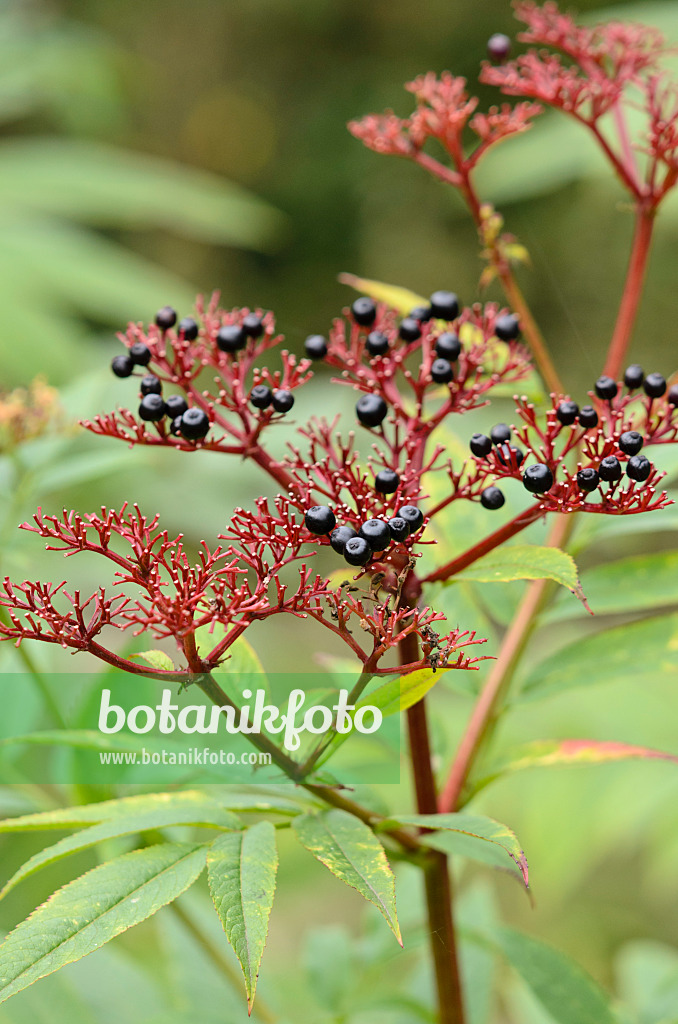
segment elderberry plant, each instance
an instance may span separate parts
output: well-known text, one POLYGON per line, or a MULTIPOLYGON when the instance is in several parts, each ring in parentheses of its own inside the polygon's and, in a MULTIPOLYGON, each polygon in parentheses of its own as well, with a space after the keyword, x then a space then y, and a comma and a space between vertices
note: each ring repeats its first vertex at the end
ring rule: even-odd
MULTIPOLYGON (((266 474, 274 493, 258 498, 251 509, 236 508, 227 527, 191 561, 184 543, 135 505, 88 514, 37 512, 27 529, 67 556, 89 552, 114 566, 117 588, 85 596, 65 583, 4 580, 2 638, 15 642, 36 641, 87 654, 130 675, 200 690, 218 707, 248 716, 217 679, 251 626, 278 614, 292 616, 300 636, 311 619, 344 643, 360 670, 350 694, 352 708, 368 697, 377 708, 394 705, 388 678, 398 675, 395 708, 405 716, 417 813, 395 807, 379 812, 325 772, 337 745, 339 722, 294 758, 263 730, 247 736, 295 786, 291 796, 230 800, 220 791, 179 791, 122 798, 6 821, 5 830, 85 826, 19 868, 6 890, 38 867, 117 835, 144 834, 144 844, 70 882, 13 931, 0 949, 0 997, 5 999, 172 902, 206 870, 215 907, 242 967, 251 1012, 272 904, 277 866, 275 827, 290 821, 301 846, 378 908, 400 943, 391 860, 407 859, 423 870, 435 987, 435 1019, 444 1024, 464 1024, 469 1003, 460 979, 448 857, 482 855, 488 844, 508 858, 527 887, 527 859, 511 829, 465 808, 491 780, 481 769, 522 651, 558 581, 586 602, 573 562, 563 549, 582 516, 653 514, 672 503, 663 485, 662 453, 678 439, 678 385, 633 363, 623 370, 637 312, 656 212, 678 178, 678 90, 662 73, 665 44, 655 30, 615 23, 583 28, 551 3, 518 2, 514 9, 527 28, 518 38, 532 48, 512 60, 508 37, 492 36, 481 80, 525 101, 480 113, 462 78, 428 73, 408 85, 418 104, 410 118, 370 114, 350 130, 374 151, 408 158, 460 192, 478 228, 485 268, 480 284, 501 283, 508 305, 492 301, 463 304, 453 290, 436 290, 428 299, 374 282, 357 282, 363 294, 322 334, 308 336, 301 359, 286 349, 270 310, 219 307, 217 295, 181 320, 169 305, 148 326, 130 322, 111 368, 137 404, 94 416, 82 426, 103 439, 175 450, 178 459, 201 449, 251 460, 266 474), (545 105, 558 109, 592 132, 635 205, 636 229, 627 278, 605 365, 586 398, 567 394, 514 276, 523 250, 477 191, 473 173, 489 148, 528 129, 545 105), (441 608, 440 585, 468 579, 531 580, 500 645, 485 646, 472 619, 452 623, 441 608), (474 673, 488 657, 493 661, 448 769, 434 767, 429 731, 429 693, 449 671, 474 673), (329 367, 336 382, 355 393, 354 417, 346 432, 335 419, 312 418, 279 458, 268 443, 274 426, 291 415, 299 389, 313 387, 313 365, 329 367), (449 420, 482 407, 506 390, 515 395, 513 423, 498 422, 467 437, 468 458, 449 456, 449 420), (488 523, 482 538, 441 558, 453 511, 466 502, 488 523), (112 640, 114 628, 175 643, 178 665, 155 655, 142 665, 112 640), (176 843, 161 832, 177 824, 211 828, 217 838, 176 843), (544 546, 505 543, 546 518, 552 529, 544 546), (639 98, 647 120, 641 140, 630 138, 626 112, 639 98), (533 360, 551 394, 531 401, 520 390, 533 379, 533 360), (509 486, 522 496, 518 514, 501 519, 509 486), (339 571, 328 576, 315 568, 325 548, 339 571), (254 826, 233 811, 260 813, 254 826)), ((555 1020, 570 1024, 577 1006, 585 1005, 581 1021, 615 1021, 608 998, 585 974, 571 974, 563 997, 553 952, 540 952, 553 976, 540 997, 555 1020)), ((562 740, 528 754, 530 763, 670 756, 614 742, 562 740)))

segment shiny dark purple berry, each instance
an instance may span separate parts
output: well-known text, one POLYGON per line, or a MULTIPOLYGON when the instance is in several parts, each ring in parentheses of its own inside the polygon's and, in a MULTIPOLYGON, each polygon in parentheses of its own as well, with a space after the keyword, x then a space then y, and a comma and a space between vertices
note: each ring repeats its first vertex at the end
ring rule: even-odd
POLYGON ((586 429, 589 429, 597 426, 599 421, 599 417, 594 407, 590 405, 586 405, 581 408, 578 416, 579 424, 586 429))
POLYGON ((643 446, 644 440, 641 434, 636 431, 626 431, 620 436, 619 443, 620 450, 625 454, 631 456, 636 456, 643 446))
POLYGON ((117 377, 122 378, 128 377, 132 374, 134 367, 134 362, 127 354, 121 354, 114 357, 111 362, 111 367, 112 371, 117 377))
POLYGON ((372 556, 372 549, 369 543, 363 538, 359 536, 355 536, 346 542, 343 553, 345 560, 349 565, 356 566, 364 566, 369 562, 372 556))
POLYGON ((139 415, 141 419, 146 421, 157 422, 163 419, 166 413, 165 403, 161 395, 156 393, 145 394, 139 406, 139 415))
POLYGON ((438 319, 449 321, 456 319, 459 314, 459 302, 458 297, 454 292, 441 290, 433 293, 430 297, 430 304, 433 316, 438 319))
POLYGON ((432 363, 431 370, 431 376, 433 381, 437 383, 450 383, 454 378, 454 371, 451 363, 447 359, 439 358, 432 363))
POLYGON ((645 455, 634 455, 628 462, 626 468, 627 476, 632 480, 638 482, 643 482, 648 479, 652 471, 652 465, 645 455))
POLYGON ((408 523, 400 516, 395 516, 388 521, 388 524, 392 539, 397 542, 402 542, 406 540, 410 533, 410 529, 408 523))
POLYGON ((617 394, 618 389, 618 385, 611 377, 603 375, 596 380, 594 387, 596 395, 602 399, 612 401, 617 394))
POLYGON ((634 390, 638 388, 642 385, 645 375, 642 367, 638 364, 632 364, 625 370, 624 377, 624 385, 630 390, 634 390))
POLYGON ((183 395, 174 394, 167 397, 165 401, 166 413, 173 420, 178 417, 181 417, 188 408, 186 400, 183 395))
POLYGON ((508 342, 515 340, 518 336, 520 331, 519 318, 514 314, 506 314, 497 318, 494 327, 494 333, 496 337, 503 341, 508 342))
POLYGON ((388 469, 383 469, 378 472, 375 477, 375 490, 385 494, 390 494, 396 491, 400 483, 400 478, 398 474, 392 470, 388 469))
POLYGON ((554 484, 554 478, 551 469, 545 464, 538 463, 528 466, 523 476, 523 484, 528 491, 535 494, 542 494, 548 492, 554 484))
POLYGON ((170 306, 168 305, 161 308, 157 313, 155 317, 155 324, 164 331, 174 326, 177 320, 177 312, 170 306))
POLYGON ((424 323, 430 321, 432 317, 432 310, 430 306, 416 306, 407 314, 408 318, 415 319, 420 323, 424 323))
POLYGON ((201 409, 193 407, 184 412, 181 418, 181 433, 183 437, 189 440, 198 440, 204 438, 209 431, 210 423, 209 419, 206 413, 201 409))
POLYGON ((279 389, 272 392, 272 405, 274 410, 279 413, 285 413, 292 409, 295 402, 295 399, 293 395, 289 390, 283 389, 279 389))
POLYGON ((480 497, 480 501, 483 507, 489 510, 499 510, 505 503, 505 497, 502 491, 497 486, 490 486, 482 491, 480 497))
POLYGON ((576 479, 579 489, 584 492, 588 493, 596 489, 599 483, 599 473, 592 467, 586 467, 578 471, 576 479))
POLYGON ((359 528, 358 535, 364 539, 369 544, 373 551, 383 551, 389 546, 391 539, 391 535, 388 523, 383 520, 374 518, 366 520, 359 528))
POLYGON ((191 317, 186 317, 179 321, 178 328, 178 334, 188 341, 194 341, 198 336, 199 330, 198 323, 191 317))
POLYGON ((513 459, 518 467, 522 464, 525 456, 523 451, 517 447, 507 444, 497 446, 496 451, 497 457, 500 463, 506 467, 510 467, 513 459))
POLYGON ((369 333, 366 339, 366 351, 372 356, 383 356, 389 351, 389 341, 387 336, 383 333, 379 331, 374 331, 369 333))
POLYGON ((568 400, 560 402, 556 410, 556 416, 560 423, 564 425, 570 425, 574 423, 579 413, 579 405, 573 401, 568 400))
POLYGON ((304 345, 305 355, 312 360, 318 360, 322 359, 327 355, 328 347, 326 337, 316 334, 308 336, 305 340, 304 345))
POLYGON ((170 433, 176 436, 181 434, 181 428, 182 420, 181 416, 176 416, 171 422, 170 429, 170 433))
POLYGON ((246 346, 247 340, 247 335, 241 326, 234 324, 228 324, 219 328, 216 337, 216 342, 219 349, 224 352, 229 353, 233 353, 242 349, 246 346))
POLYGON ((599 474, 602 481, 609 482, 613 482, 619 480, 622 474, 622 468, 618 459, 614 456, 608 456, 601 461, 599 468, 599 474))
POLYGON ((156 375, 152 374, 146 374, 141 378, 140 385, 140 391, 143 396, 151 394, 156 394, 160 395, 162 392, 162 383, 156 375))
POLYGON ((487 53, 489 58, 493 63, 500 64, 504 63, 510 56, 512 44, 510 38, 506 35, 502 33, 494 33, 489 39, 487 43, 487 53))
POLYGON ((364 394, 356 404, 355 410, 358 419, 362 425, 369 427, 375 427, 380 425, 387 414, 388 408, 385 401, 381 396, 372 394, 364 394))
POLYGON ((461 352, 461 343, 457 334, 450 332, 445 332, 438 337, 435 342, 435 350, 438 356, 452 362, 457 360, 461 352))
POLYGON ((401 339, 408 342, 413 342, 417 340, 421 337, 421 326, 418 320, 406 316, 400 323, 398 332, 401 339))
POLYGON ((241 327, 247 336, 255 339, 261 336, 264 331, 264 326, 261 317, 254 313, 249 313, 243 318, 241 327))
POLYGON ((404 519, 407 523, 410 529, 410 533, 414 533, 422 527, 424 522, 424 516, 420 509, 413 505, 407 505, 400 508, 397 512, 397 517, 404 519))
POLYGON ((671 386, 668 392, 667 399, 668 403, 674 406, 678 406, 678 383, 671 386))
POLYGON ((358 536, 354 528, 347 525, 342 525, 334 529, 330 535, 330 543, 334 551, 340 554, 344 554, 346 545, 348 541, 358 536))
POLYGON ((142 342, 138 342, 131 346, 128 351, 128 354, 135 365, 143 366, 147 366, 151 359, 151 352, 147 345, 142 342))
POLYGON ((469 444, 472 454, 480 458, 486 457, 492 449, 492 440, 486 435, 481 433, 477 433, 471 436, 469 444))
POLYGON ((273 391, 266 385, 260 384, 253 387, 250 393, 250 402, 254 407, 262 410, 267 408, 272 404, 273 398, 273 391))
POLYGON ((351 311, 353 318, 358 325, 367 327, 372 325, 376 318, 376 305, 372 299, 368 297, 360 297, 354 301, 351 307, 351 311))
POLYGON ((305 527, 312 533, 319 536, 330 534, 334 529, 336 525, 336 518, 334 513, 328 506, 322 505, 317 505, 308 509, 305 514, 305 527))
POLYGON ((511 431, 507 424, 503 423, 499 423, 492 427, 490 433, 490 437, 493 444, 497 445, 505 443, 509 441, 511 437, 511 431))
POLYGON ((665 378, 659 373, 651 373, 646 376, 643 384, 643 388, 646 394, 653 399, 661 397, 666 391, 667 385, 665 378))

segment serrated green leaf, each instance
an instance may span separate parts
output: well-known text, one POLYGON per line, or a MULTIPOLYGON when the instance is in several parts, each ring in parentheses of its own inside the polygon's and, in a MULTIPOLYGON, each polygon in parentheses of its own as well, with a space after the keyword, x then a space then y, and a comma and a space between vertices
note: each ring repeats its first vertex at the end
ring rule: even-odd
POLYGON ((262 821, 239 833, 221 836, 212 843, 207 859, 209 885, 213 901, 229 941, 237 956, 243 972, 250 1012, 254 1000, 258 976, 267 936, 269 919, 275 892, 278 861, 274 827, 270 822, 262 821))
POLYGON ((208 798, 204 796, 202 801, 169 802, 165 805, 146 808, 96 824, 67 837, 34 855, 18 869, 0 891, 1 899, 18 884, 39 870, 68 856, 110 839, 156 829, 180 825, 216 828, 232 831, 240 829, 241 823, 237 817, 208 798))
POLYGON ((662 676, 674 678, 678 667, 678 614, 645 620, 604 631, 569 644, 531 669, 524 680, 518 699, 532 699, 563 691, 574 687, 616 682, 626 678, 640 680, 646 677, 656 679, 662 676))
MULTIPOLYGON (((436 832, 423 834, 419 838, 422 843, 447 853, 470 857, 487 863, 487 844, 497 847, 517 865, 526 888, 529 882, 527 860, 515 833, 505 825, 489 817, 459 813, 440 814, 410 814, 393 816, 380 823, 379 829, 393 825, 415 825, 421 828, 435 829, 436 832)), ((491 863, 496 864, 496 858, 492 857, 491 863)))
POLYGON ((372 298, 376 301, 383 302, 403 315, 407 313, 416 307, 428 305, 428 300, 405 288, 373 280, 361 278, 349 273, 339 274, 339 281, 372 298))
POLYGON ((572 959, 550 946, 532 937, 508 928, 500 928, 494 934, 504 956, 528 985, 541 1004, 558 1024, 618 1024, 618 1019, 611 1007, 609 997, 586 972, 572 959))
POLYGON ((382 845, 369 827, 349 813, 336 809, 316 814, 304 814, 293 820, 293 828, 302 845, 308 850, 338 878, 356 890, 379 909, 401 946, 403 944, 397 919, 395 900, 395 879, 382 845))
POLYGON ((173 660, 162 650, 149 650, 131 655, 134 658, 140 658, 147 662, 152 668, 167 671, 176 671, 173 660))
POLYGON ((192 844, 162 844, 130 853, 95 868, 61 888, 15 929, 0 946, 0 1003, 41 978, 89 954, 122 932, 146 919, 179 896, 199 877, 205 867, 206 846, 192 844))
MULTIPOLYGON (((640 610, 660 608, 678 604, 678 550, 654 554, 645 554, 616 560, 587 570, 582 576, 589 605, 596 615, 611 614, 628 614, 629 610, 640 610)), ((546 620, 551 621, 565 617, 570 609, 560 602, 546 620)), ((678 521, 674 512, 673 525, 674 531, 678 521)))
POLYGON ((443 675, 452 670, 443 668, 435 671, 431 668, 424 668, 389 680, 359 701, 357 708, 367 705, 371 705, 380 709, 384 717, 406 710, 422 699, 430 689, 440 681, 443 675))
POLYGON ((206 800, 205 794, 196 789, 178 792, 142 794, 78 806, 63 808, 0 820, 0 832, 17 832, 53 829, 68 829, 83 825, 100 823, 114 818, 153 812, 157 810, 172 807, 176 813, 182 813, 181 808, 185 807, 194 808, 203 805, 206 800))
POLYGON ((461 571, 448 581, 450 584, 460 579, 473 580, 480 582, 508 582, 521 580, 550 579, 564 586, 582 600, 584 599, 575 562, 569 554, 556 547, 532 545, 510 545, 498 548, 461 571))

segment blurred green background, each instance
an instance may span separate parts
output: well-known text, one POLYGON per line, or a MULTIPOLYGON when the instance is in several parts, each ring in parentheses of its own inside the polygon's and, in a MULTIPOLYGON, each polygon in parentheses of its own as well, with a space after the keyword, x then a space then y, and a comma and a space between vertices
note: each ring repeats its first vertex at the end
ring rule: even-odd
MULTIPOLYGON (((422 71, 449 69, 474 81, 491 32, 515 32, 509 4, 501 0, 413 3, 353 0, 192 0, 74 0, 70 2, 0 2, 0 391, 26 384, 39 372, 61 389, 68 422, 131 400, 130 384, 110 378, 115 330, 169 302, 186 315, 196 292, 222 291, 222 304, 273 308, 290 347, 299 352, 306 334, 325 331, 351 295, 336 277, 343 270, 403 285, 423 294, 448 286, 472 302, 481 268, 474 230, 456 196, 404 161, 382 158, 364 149, 344 128, 350 118, 389 107, 404 115, 412 108, 401 84, 422 71)), ((483 796, 478 806, 516 829, 531 860, 535 907, 506 879, 468 870, 464 913, 471 924, 487 917, 494 899, 508 922, 554 942, 637 1007, 625 1020, 645 1024, 678 1020, 678 952, 672 949, 678 905, 678 778, 670 765, 638 764, 511 776, 483 796)), ((534 265, 519 275, 566 383, 579 399, 600 371, 622 284, 633 220, 617 185, 601 169, 584 136, 549 114, 530 135, 499 148, 483 177, 484 197, 504 210, 508 227, 527 245, 534 265)), ((41 502, 49 510, 136 501, 192 540, 217 534, 234 506, 267 488, 255 470, 202 453, 179 467, 172 453, 133 451, 70 432, 37 440, 0 464, 2 573, 61 579, 62 565, 32 537, 16 537, 15 526, 41 502)), ((366 993, 380 979, 401 978, 403 960, 371 927, 358 939, 359 903, 283 841, 282 877, 260 989, 285 1019, 397 1024, 419 1018, 373 1008, 364 1016, 343 1004, 353 970, 375 958, 359 984, 366 993)), ((247 1020, 242 997, 216 977, 196 985, 200 954, 164 911, 153 923, 0 1009, 0 1022, 49 1019, 128 1020, 247 1020)), ((675 670, 572 691, 527 705, 504 722, 505 742, 559 735, 596 735, 676 750, 675 670)), ((675 282, 678 203, 661 215, 632 356, 650 370, 675 371, 675 282)), ((472 1022, 548 1023, 515 979, 503 975, 501 1000, 492 1008, 480 997, 472 1022)), ((405 957, 407 990, 425 999, 431 980, 418 962, 416 884, 404 871, 402 909, 416 939, 405 957)), ((54 867, 0 907, 2 926, 8 928, 68 876, 54 867)), ((252 636, 267 667, 287 670, 301 664, 284 625, 252 636)), ((493 649, 522 589, 516 584, 484 593, 492 612, 477 625, 493 649)), ((435 743, 442 758, 460 730, 470 702, 452 691, 443 693, 435 743)), ((658 25, 678 41, 678 4, 668 1, 616 6, 615 13, 658 25)), ((324 379, 297 400, 298 421, 325 405, 349 409, 352 395, 324 379)), ((591 626, 564 609, 534 641, 538 656, 591 626)), ((602 526, 583 555, 584 585, 609 547, 602 526)), ((648 551, 649 532, 618 534, 616 554, 648 551)), ((7 872, 31 851, 26 840, 2 840, 7 872)), ((675 519, 665 516, 652 538, 653 547, 675 547, 675 519)), ((469 954, 467 967, 478 993, 486 991, 490 967, 469 954)), ((581 0, 579 11, 612 14, 612 6, 581 0)), ((463 424, 462 437, 488 422, 482 411, 463 424)), ((7 814, 25 797, 7 792, 1 798, 7 814)), ((468 627, 469 606, 445 598, 468 627)), ((98 585, 97 565, 83 566, 83 581, 98 585)), ((2 648, 0 669, 15 667, 17 655, 2 648)), ((410 800, 405 782, 398 798, 401 808, 410 800)))

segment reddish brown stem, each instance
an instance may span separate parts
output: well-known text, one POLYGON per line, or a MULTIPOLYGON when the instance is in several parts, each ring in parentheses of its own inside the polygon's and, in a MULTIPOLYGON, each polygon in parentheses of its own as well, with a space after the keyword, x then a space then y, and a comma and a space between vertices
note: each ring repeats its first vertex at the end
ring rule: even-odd
POLYGON ((654 208, 646 204, 640 204, 637 209, 635 229, 631 253, 618 314, 604 369, 605 374, 617 379, 625 358, 635 323, 642 294, 650 249, 655 216, 654 208))
POLYGON ((539 507, 535 506, 524 511, 478 543, 427 576, 421 582, 426 583, 447 580, 463 569, 494 549, 539 519, 544 514, 539 507))
MULTIPOLYGON (((503 641, 500 651, 471 715, 458 749, 448 777, 440 797, 438 808, 441 813, 453 811, 459 807, 470 771, 493 723, 501 700, 511 680, 515 668, 529 638, 536 625, 538 613, 543 605, 551 585, 549 580, 537 580, 530 584, 503 641)), ((564 515, 557 518, 548 540, 550 546, 559 547, 566 543, 573 526, 574 516, 564 515)))
MULTIPOLYGON (((452 911, 452 890, 446 854, 433 850, 428 858, 424 873, 428 920, 438 999, 439 1024, 463 1024, 465 1020, 456 946, 456 937, 452 911)), ((437 804, 435 784, 432 767, 425 699, 408 709, 407 716, 410 753, 414 780, 418 812, 424 814, 436 812, 437 804)), ((406 664, 418 658, 418 641, 415 634, 410 634, 402 640, 399 646, 400 664, 406 664)))

